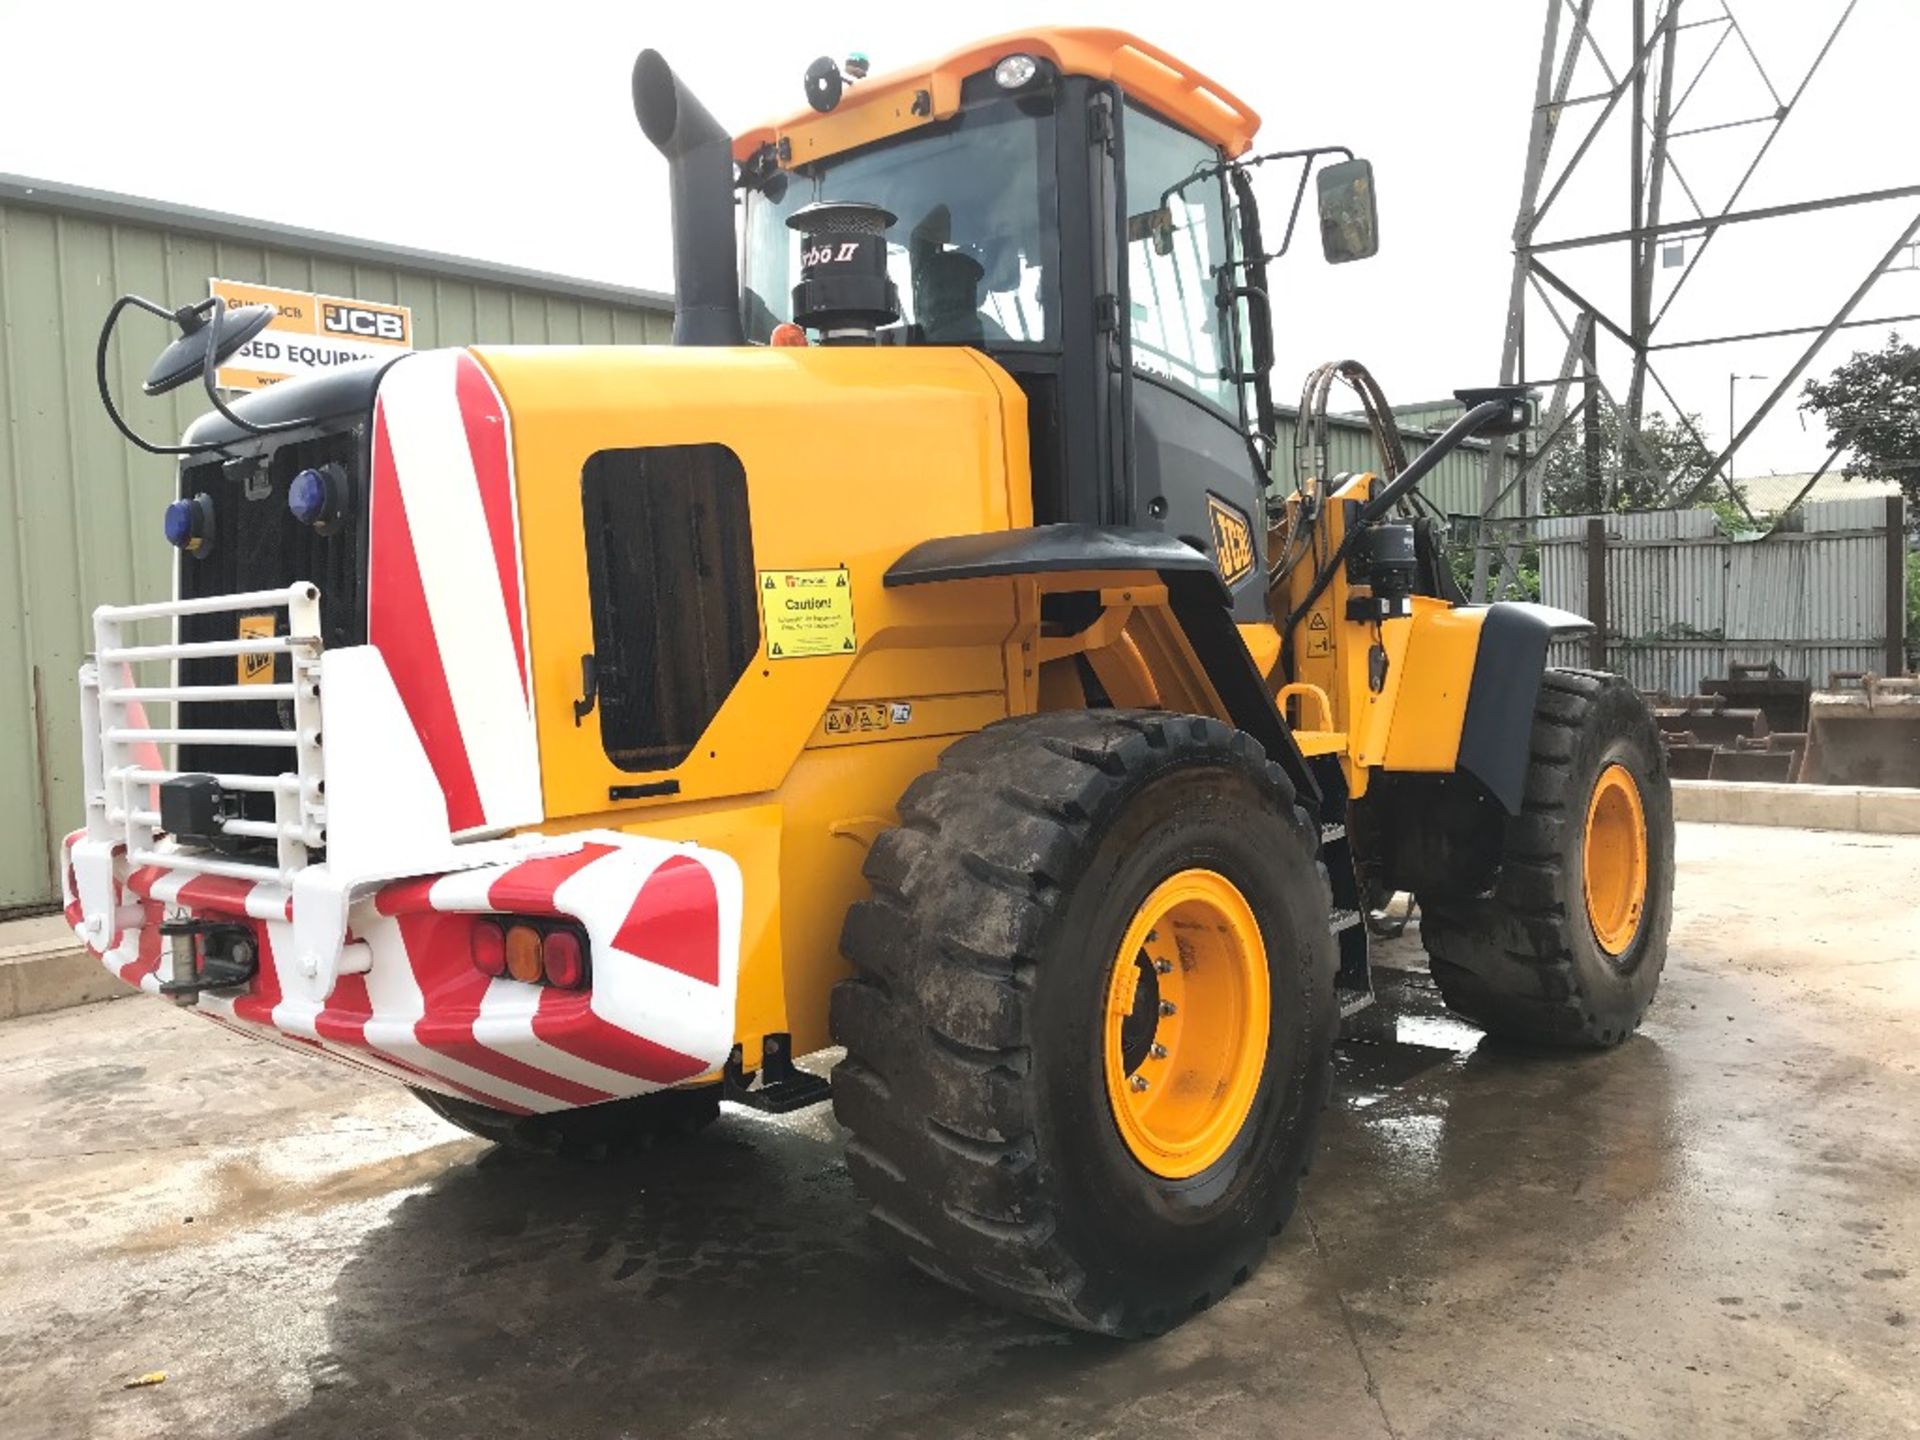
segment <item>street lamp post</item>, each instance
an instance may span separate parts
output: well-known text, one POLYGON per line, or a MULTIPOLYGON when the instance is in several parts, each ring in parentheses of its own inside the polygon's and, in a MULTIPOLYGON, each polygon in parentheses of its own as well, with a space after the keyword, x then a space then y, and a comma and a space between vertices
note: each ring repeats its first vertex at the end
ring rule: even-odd
MULTIPOLYGON (((1730 373, 1729 377, 1728 434, 1730 447, 1737 432, 1735 420, 1735 390, 1737 382, 1741 380, 1765 380, 1771 377, 1759 375, 1743 375, 1730 373)), ((1732 489, 1734 478, 1734 456, 1731 447, 1726 458, 1725 478, 1730 491, 1732 489)))

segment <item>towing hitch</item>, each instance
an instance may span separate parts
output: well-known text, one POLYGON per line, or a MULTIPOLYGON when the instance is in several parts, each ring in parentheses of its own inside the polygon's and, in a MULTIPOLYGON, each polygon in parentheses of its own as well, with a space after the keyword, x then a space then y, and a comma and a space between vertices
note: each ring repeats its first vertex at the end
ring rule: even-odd
POLYGON ((244 925, 198 920, 164 922, 160 927, 161 936, 173 942, 173 979, 162 982, 158 992, 173 999, 189 999, 204 991, 244 988, 258 972, 258 947, 252 931, 244 925))

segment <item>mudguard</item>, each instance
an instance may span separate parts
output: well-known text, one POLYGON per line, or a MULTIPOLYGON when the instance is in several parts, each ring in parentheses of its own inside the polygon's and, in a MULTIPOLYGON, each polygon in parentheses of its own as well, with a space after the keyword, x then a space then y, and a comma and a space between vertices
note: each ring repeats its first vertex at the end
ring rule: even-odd
POLYGON ((1482 622, 1458 749, 1457 767, 1480 781, 1509 814, 1518 814, 1522 802, 1535 705, 1551 639, 1590 632, 1591 622, 1571 612, 1532 603, 1504 602, 1489 606, 1482 622))

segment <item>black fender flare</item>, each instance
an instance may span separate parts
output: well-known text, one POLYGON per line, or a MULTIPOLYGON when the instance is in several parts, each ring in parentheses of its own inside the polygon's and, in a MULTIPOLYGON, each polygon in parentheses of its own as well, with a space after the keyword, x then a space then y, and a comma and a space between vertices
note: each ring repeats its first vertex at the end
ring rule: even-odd
POLYGON ((887 571, 882 582, 889 588, 931 583, 1083 571, 1153 571, 1167 585, 1170 607, 1186 639, 1220 697, 1234 726, 1252 735, 1288 775, 1301 799, 1318 811, 1322 793, 1234 623, 1229 594, 1211 557, 1164 533, 1147 529, 1062 523, 936 538, 912 546, 887 571))
POLYGON ((1551 640, 1591 632, 1592 622, 1571 612, 1532 603, 1500 602, 1488 607, 1481 628, 1457 752, 1457 768, 1479 780, 1510 815, 1519 813, 1523 797, 1535 708, 1551 640))

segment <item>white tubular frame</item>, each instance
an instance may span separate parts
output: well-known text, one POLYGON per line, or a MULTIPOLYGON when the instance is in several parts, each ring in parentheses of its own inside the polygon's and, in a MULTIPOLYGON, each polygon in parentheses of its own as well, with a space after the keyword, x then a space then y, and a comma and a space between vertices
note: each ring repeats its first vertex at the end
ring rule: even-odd
POLYGON ((95 659, 80 671, 88 838, 124 845, 127 862, 288 885, 308 865, 308 851, 327 844, 322 734, 320 593, 313 583, 298 582, 283 589, 95 609, 95 659), (211 773, 225 791, 274 795, 273 821, 230 818, 220 822, 225 835, 276 841, 274 865, 179 847, 159 848, 160 818, 156 806, 157 786, 187 773, 211 773), (294 728, 212 729, 153 724, 145 715, 145 705, 216 701, 293 705, 294 728), (179 678, 179 660, 207 657, 276 656, 290 656, 291 683, 185 685, 179 678), (180 745, 243 745, 287 750, 287 768, 270 775, 181 771, 177 759, 180 745), (228 613, 239 615, 283 610, 288 614, 284 635, 180 644, 176 625, 180 616, 228 613), (173 643, 132 644, 133 626, 156 619, 175 623, 173 643), (136 666, 167 664, 165 683, 138 683, 136 666))

